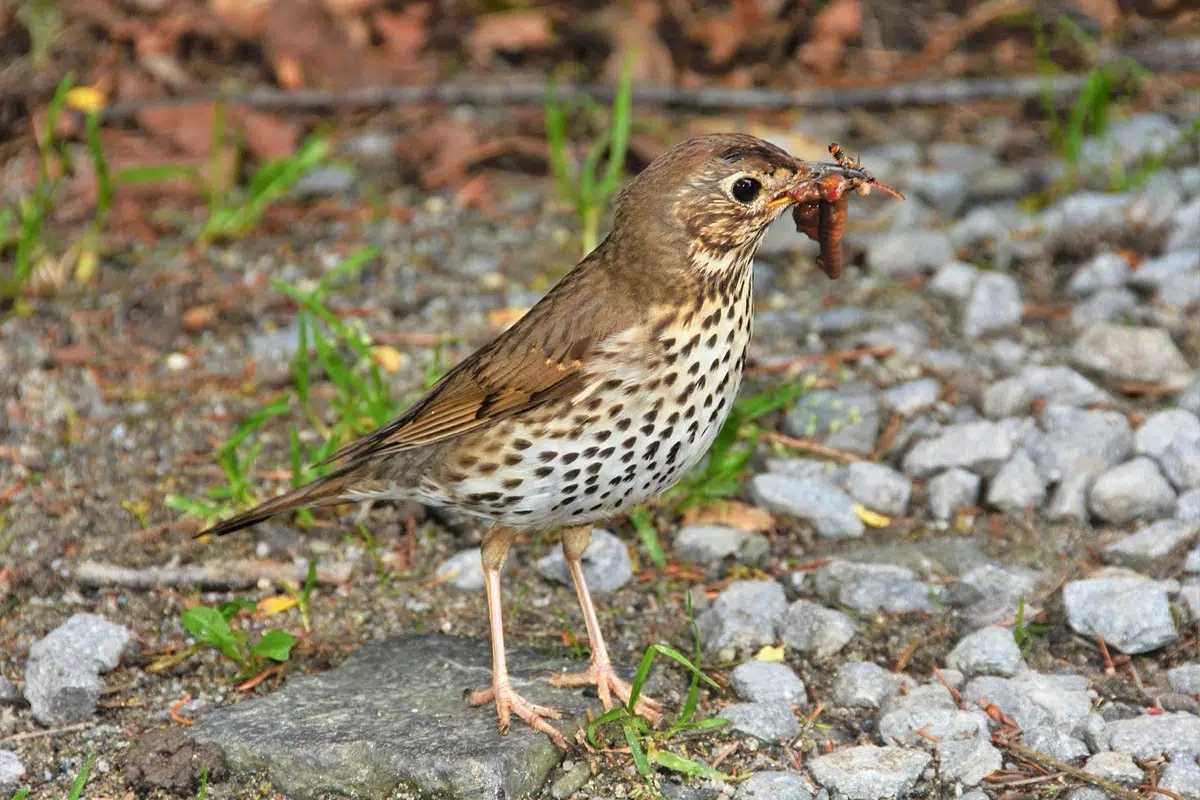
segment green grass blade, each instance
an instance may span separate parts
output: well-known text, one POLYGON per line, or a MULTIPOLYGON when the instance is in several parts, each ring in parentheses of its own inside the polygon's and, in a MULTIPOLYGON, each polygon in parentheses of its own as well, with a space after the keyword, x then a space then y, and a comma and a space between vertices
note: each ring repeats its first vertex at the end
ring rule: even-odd
POLYGON ((612 131, 607 168, 601 188, 606 200, 619 187, 622 180, 632 120, 632 96, 634 53, 630 52, 625 56, 613 101, 611 121, 612 131))
POLYGON ((285 413, 290 409, 291 401, 289 396, 284 395, 268 406, 257 410, 244 420, 222 446, 218 452, 220 454, 232 453, 264 424, 268 419, 285 413))
POLYGON ((113 185, 118 186, 164 182, 181 178, 185 178, 195 181, 201 176, 194 166, 166 165, 150 165, 152 166, 132 167, 121 170, 113 176, 113 185))
POLYGON ((87 114, 85 125, 85 136, 97 182, 97 194, 94 224, 97 229, 102 228, 109 212, 114 191, 114 187, 107 158, 100 138, 100 116, 97 111, 87 114))
POLYGON ((646 776, 650 774, 652 770, 652 766, 646 756, 635 730, 631 726, 627 725, 623 728, 625 738, 630 748, 635 767, 639 775, 646 776))
POLYGON ((90 770, 95 760, 95 754, 89 754, 82 771, 77 777, 68 796, 68 800, 79 800, 79 799, 87 782, 90 770))
POLYGON ((637 508, 630 512, 630 519, 639 533, 653 563, 660 569, 666 568, 667 561, 659 540, 658 533, 647 510, 643 508, 637 508))

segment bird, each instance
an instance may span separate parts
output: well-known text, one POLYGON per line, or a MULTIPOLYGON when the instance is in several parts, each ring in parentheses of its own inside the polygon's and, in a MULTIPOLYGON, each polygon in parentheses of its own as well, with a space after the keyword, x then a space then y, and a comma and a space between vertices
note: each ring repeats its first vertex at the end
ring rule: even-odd
MULTIPOLYGON (((631 687, 614 669, 580 563, 596 524, 667 491, 702 459, 733 406, 746 363, 752 323, 752 261, 769 225, 792 207, 798 230, 821 242, 822 257, 832 278, 840 230, 823 220, 844 221, 844 197, 851 189, 865 194, 875 179, 853 162, 821 163, 798 160, 776 145, 743 133, 695 136, 664 151, 618 192, 609 235, 516 323, 459 363, 396 419, 338 451, 329 461, 342 463, 329 474, 210 527, 198 535, 227 535, 288 511, 377 499, 401 500, 457 509, 490 523, 480 543, 493 659, 492 686, 467 694, 471 705, 495 704, 501 734, 508 732, 513 714, 566 749, 564 734, 548 721, 562 716, 556 709, 532 703, 515 691, 507 668, 501 607, 501 571, 519 532, 561 530, 561 545, 584 618, 591 653, 588 669, 551 678, 556 687, 594 686, 605 709, 630 699, 631 687)), ((662 704, 642 694, 633 709, 652 723, 661 718, 662 704)))

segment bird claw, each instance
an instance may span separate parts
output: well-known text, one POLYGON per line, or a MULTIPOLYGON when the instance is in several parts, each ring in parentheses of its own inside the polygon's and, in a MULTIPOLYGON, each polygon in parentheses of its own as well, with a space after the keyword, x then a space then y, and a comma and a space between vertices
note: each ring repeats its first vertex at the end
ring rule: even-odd
MULTIPOLYGON (((614 694, 623 703, 627 703, 632 693, 632 687, 617 674, 610 662, 593 662, 588 669, 581 672, 556 674, 550 680, 551 685, 562 688, 571 688, 594 685, 605 711, 612 710, 614 694)), ((662 718, 662 703, 643 694, 640 694, 633 710, 652 724, 662 718)))
POLYGON ((533 729, 549 736, 560 749, 567 750, 567 744, 562 732, 548 722, 546 718, 561 719, 562 713, 557 709, 532 703, 521 696, 512 688, 511 683, 505 682, 495 684, 490 688, 466 692, 467 703, 476 707, 494 701, 498 717, 500 733, 505 736, 509 731, 511 714, 515 715, 526 722, 533 729))

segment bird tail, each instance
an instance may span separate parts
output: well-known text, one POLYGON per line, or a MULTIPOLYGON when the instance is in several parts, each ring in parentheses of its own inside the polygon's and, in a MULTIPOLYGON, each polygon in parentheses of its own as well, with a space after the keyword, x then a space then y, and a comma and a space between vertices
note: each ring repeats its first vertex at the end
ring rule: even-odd
POLYGON ((348 469, 342 468, 309 484, 296 488, 284 494, 266 501, 248 510, 201 531, 196 538, 207 535, 224 536, 255 525, 270 518, 289 511, 337 504, 343 495, 348 469))

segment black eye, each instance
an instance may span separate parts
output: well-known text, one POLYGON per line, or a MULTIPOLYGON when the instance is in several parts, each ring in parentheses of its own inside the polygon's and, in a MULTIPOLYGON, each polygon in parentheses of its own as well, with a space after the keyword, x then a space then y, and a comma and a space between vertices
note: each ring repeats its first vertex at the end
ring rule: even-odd
POLYGON ((753 201, 758 195, 761 189, 761 185, 757 180, 750 178, 741 178, 734 183, 732 189, 732 193, 735 199, 742 203, 747 204, 753 201))

